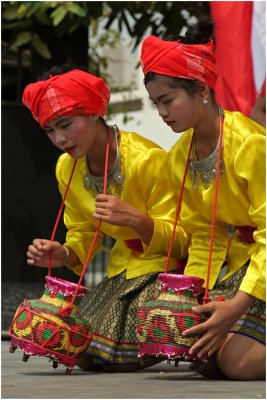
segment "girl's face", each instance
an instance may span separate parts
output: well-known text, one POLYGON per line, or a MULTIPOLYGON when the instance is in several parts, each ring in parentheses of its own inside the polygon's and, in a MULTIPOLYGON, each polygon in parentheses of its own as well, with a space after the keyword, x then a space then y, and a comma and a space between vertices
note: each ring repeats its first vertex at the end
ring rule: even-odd
POLYGON ((201 103, 199 97, 190 96, 184 88, 172 88, 168 86, 161 79, 157 78, 156 79, 147 83, 146 87, 149 97, 156 106, 159 114, 165 123, 170 126, 173 131, 179 133, 183 132, 196 125, 200 117, 201 103))
POLYGON ((71 155, 75 160, 84 156, 88 153, 92 146, 95 140, 96 134, 97 134, 93 115, 89 115, 87 116, 62 116, 57 118, 52 121, 48 122, 44 127, 48 137, 54 145, 63 151, 71 155))

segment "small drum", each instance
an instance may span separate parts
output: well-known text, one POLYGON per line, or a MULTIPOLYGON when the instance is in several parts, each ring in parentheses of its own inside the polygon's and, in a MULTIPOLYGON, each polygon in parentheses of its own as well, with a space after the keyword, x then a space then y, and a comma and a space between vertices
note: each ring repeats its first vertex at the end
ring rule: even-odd
POLYGON ((58 278, 46 276, 46 281, 45 290, 41 298, 36 300, 25 300, 21 303, 16 312, 9 330, 11 341, 10 352, 13 353, 18 347, 24 351, 22 360, 26 362, 31 355, 47 356, 52 362, 55 369, 60 363, 66 366, 66 373, 70 373, 77 361, 77 356, 86 349, 91 339, 88 326, 80 317, 78 313, 78 306, 88 289, 80 285, 77 295, 76 293, 77 284, 58 278), (65 316, 60 312, 63 308, 68 307, 73 298, 75 293, 75 300, 70 314, 65 316))
POLYGON ((204 280, 200 278, 191 276, 162 273, 158 275, 161 293, 157 299, 145 303, 139 310, 137 314, 137 336, 139 343, 139 355, 141 362, 145 360, 150 360, 156 357, 160 360, 165 359, 179 361, 192 361, 197 360, 205 362, 208 357, 204 356, 199 359, 196 354, 189 354, 190 347, 202 336, 196 335, 189 337, 182 337, 183 331, 203 322, 208 318, 203 315, 195 313, 191 308, 198 305, 203 291, 202 287, 204 280))

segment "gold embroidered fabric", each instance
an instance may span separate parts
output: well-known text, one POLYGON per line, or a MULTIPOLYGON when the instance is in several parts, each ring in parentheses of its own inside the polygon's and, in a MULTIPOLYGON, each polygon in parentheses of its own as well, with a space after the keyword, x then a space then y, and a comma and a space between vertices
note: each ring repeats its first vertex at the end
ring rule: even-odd
MULTIPOLYGON (((223 153, 224 165, 224 172, 220 177, 212 263, 210 279, 210 288, 214 287, 222 265, 226 258, 228 245, 227 224, 235 226, 250 226, 257 227, 254 233, 255 243, 249 244, 240 241, 240 233, 236 230, 229 249, 228 260, 228 273, 224 276, 223 280, 228 278, 250 259, 250 263, 247 272, 241 284, 240 289, 260 299, 265 299, 266 229, 265 209, 266 197, 265 185, 266 181, 266 157, 265 153, 266 145, 265 128, 238 112, 225 111, 224 132, 224 149, 223 153)), ((194 191, 189 174, 186 179, 181 216, 181 223, 191 236, 191 244, 189 248, 189 258, 185 271, 186 275, 195 275, 206 279, 210 241, 211 219, 214 197, 214 184, 206 189, 202 186, 194 191)), ((174 180, 178 186, 183 177, 185 163, 192 136, 194 130, 187 130, 170 151, 170 159, 174 180)), ((160 237, 161 243, 155 235, 151 243, 159 243, 163 247, 164 237, 160 237)), ((154 252, 154 247, 150 245, 150 251, 154 252)))
MULTIPOLYGON (((173 186, 169 178, 168 157, 166 152, 157 145, 135 133, 120 131, 121 138, 120 142, 121 170, 125 178, 124 187, 121 192, 120 199, 149 214, 154 220, 154 229, 159 237, 165 236, 168 244, 170 240, 176 208, 177 196, 177 188, 173 186)), ((98 223, 98 221, 91 216, 95 209, 95 198, 92 193, 86 190, 83 185, 83 178, 85 174, 85 157, 78 160, 65 205, 64 221, 68 230, 65 244, 74 249, 83 264, 85 262, 92 239, 98 223)), ((115 226, 103 222, 94 252, 94 256, 101 248, 101 241, 105 233, 117 240, 111 252, 107 269, 108 277, 117 275, 126 269, 126 275, 127 279, 136 277, 154 272, 160 272, 164 271, 165 257, 161 255, 156 255, 157 249, 153 254, 141 253, 132 251, 124 245, 124 240, 137 239, 138 235, 134 230, 127 227, 115 226)), ((73 159, 67 154, 63 154, 58 161, 56 171, 60 192, 64 193, 73 163, 73 159)), ((181 234, 176 238, 177 257, 184 258, 187 254, 187 236, 181 228, 181 234)), ((82 271, 82 263, 71 269, 78 274, 82 271)), ((176 269, 176 259, 171 261, 170 269, 176 269)), ((115 194, 115 188, 111 188, 111 194, 115 194)))

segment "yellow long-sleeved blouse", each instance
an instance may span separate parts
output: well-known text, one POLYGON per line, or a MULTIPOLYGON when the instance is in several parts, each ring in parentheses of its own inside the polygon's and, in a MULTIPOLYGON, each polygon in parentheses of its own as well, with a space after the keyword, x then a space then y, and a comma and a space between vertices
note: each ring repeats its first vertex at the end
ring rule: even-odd
MULTIPOLYGON (((177 198, 174 188, 169 178, 167 153, 157 145, 135 133, 120 131, 120 142, 121 170, 125 178, 124 185, 119 198, 154 218, 154 230, 160 238, 167 233, 169 241, 174 219, 177 198)), ((86 170, 84 157, 77 161, 76 168, 65 203, 64 222, 67 228, 66 245, 72 248, 78 256, 81 263, 70 268, 76 273, 80 274, 87 257, 90 245, 99 222, 91 216, 95 209, 95 199, 91 192, 86 190, 83 185, 83 179, 86 170)), ((133 251, 125 245, 124 240, 140 238, 132 228, 117 226, 102 222, 100 231, 93 255, 101 250, 101 243, 104 233, 117 240, 111 251, 107 269, 108 276, 112 277, 126 270, 126 278, 128 279, 154 272, 163 272, 166 258, 162 255, 133 251)), ((68 154, 64 154, 59 157, 56 168, 56 175, 62 197, 65 191, 73 164, 73 160, 68 154)), ((187 255, 188 245, 188 238, 181 227, 174 246, 179 249, 178 257, 183 258, 187 255)), ((176 269, 176 262, 173 258, 170 263, 170 270, 176 269)), ((110 191, 114 194, 112 186, 110 191)))
MULTIPOLYGON (((211 272, 209 284, 210 290, 214 286, 226 256, 228 260, 228 271, 223 280, 227 279, 245 263, 250 260, 247 272, 239 289, 257 298, 265 300, 266 229, 265 208, 266 197, 265 192, 266 175, 265 170, 265 128, 238 112, 225 111, 223 138, 223 151, 224 171, 220 176, 219 190, 217 208, 211 272), (228 249, 228 242, 227 225, 240 226, 251 226, 256 228, 253 234, 255 243, 249 244, 242 242, 240 234, 237 229, 228 249)), ((206 279, 207 271, 214 192, 214 182, 206 190, 198 180, 198 190, 194 189, 188 172, 186 179, 180 223, 191 236, 188 261, 185 270, 185 274, 196 276, 206 279)), ((192 129, 185 132, 170 151, 170 161, 173 178, 179 184, 182 180, 186 161, 193 132, 192 129)), ((155 243, 159 242, 155 233, 150 244, 149 250, 153 251, 155 243)), ((161 248, 157 249, 163 254, 166 249, 166 243, 161 241, 161 248)))

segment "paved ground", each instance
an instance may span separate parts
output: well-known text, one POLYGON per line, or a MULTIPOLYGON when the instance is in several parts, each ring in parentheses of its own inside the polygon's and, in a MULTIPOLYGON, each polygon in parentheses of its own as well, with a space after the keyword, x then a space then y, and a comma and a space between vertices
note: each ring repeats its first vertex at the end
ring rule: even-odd
POLYGON ((13 354, 9 353, 9 341, 5 340, 2 344, 2 386, 1 399, 265 399, 265 381, 245 382, 239 381, 235 382, 223 380, 208 380, 189 369, 189 363, 180 363, 178 368, 165 362, 135 373, 114 374, 110 373, 85 373, 78 368, 74 368, 72 375, 65 375, 65 368, 61 366, 54 370, 45 357, 31 357, 27 363, 21 362, 22 352, 18 350, 13 354))

